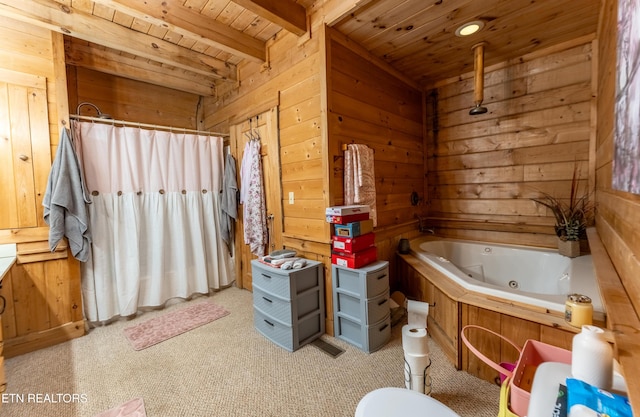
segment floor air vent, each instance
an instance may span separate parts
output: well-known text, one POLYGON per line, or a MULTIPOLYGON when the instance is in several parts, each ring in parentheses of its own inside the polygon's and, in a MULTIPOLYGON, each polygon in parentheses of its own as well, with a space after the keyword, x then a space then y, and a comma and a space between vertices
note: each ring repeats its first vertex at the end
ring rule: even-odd
POLYGON ((330 343, 318 338, 310 343, 315 346, 327 354, 334 358, 336 358, 345 351, 344 350, 330 343))

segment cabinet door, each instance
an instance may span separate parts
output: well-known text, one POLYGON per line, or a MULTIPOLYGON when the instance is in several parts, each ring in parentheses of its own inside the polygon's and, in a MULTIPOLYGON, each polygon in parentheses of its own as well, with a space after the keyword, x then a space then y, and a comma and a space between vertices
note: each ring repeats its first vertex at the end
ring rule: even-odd
POLYGON ((42 202, 46 188, 51 160, 50 140, 48 120, 46 82, 45 77, 19 73, 0 69, 0 229, 33 227, 44 226, 42 202))

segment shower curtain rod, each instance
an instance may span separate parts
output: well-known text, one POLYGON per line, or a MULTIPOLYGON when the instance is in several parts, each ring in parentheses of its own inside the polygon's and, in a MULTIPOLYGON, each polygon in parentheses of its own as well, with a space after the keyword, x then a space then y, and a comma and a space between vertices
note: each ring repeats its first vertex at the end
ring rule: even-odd
POLYGON ((109 119, 71 114, 70 117, 71 119, 105 123, 116 125, 116 124, 120 125, 143 128, 148 128, 173 132, 193 133, 202 135, 213 136, 228 137, 231 135, 217 132, 212 132, 181 128, 159 125, 149 124, 119 120, 109 119))

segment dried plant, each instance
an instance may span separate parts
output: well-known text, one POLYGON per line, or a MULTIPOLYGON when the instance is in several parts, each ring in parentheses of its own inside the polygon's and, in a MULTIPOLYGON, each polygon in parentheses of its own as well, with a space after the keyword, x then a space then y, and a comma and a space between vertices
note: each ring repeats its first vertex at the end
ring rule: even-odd
POLYGON ((541 197, 537 198, 532 198, 533 201, 550 209, 555 217, 556 223, 554 227, 557 236, 561 239, 567 241, 576 241, 586 237, 586 228, 592 224, 594 220, 596 207, 594 202, 592 202, 590 193, 585 193, 578 198, 579 178, 579 171, 576 163, 573 174, 571 185, 570 196, 568 201, 553 196, 547 193, 541 192, 541 197))

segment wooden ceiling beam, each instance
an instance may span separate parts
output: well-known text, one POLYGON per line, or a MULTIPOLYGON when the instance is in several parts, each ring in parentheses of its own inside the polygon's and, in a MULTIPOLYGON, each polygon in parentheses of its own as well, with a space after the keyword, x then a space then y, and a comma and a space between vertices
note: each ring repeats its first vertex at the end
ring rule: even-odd
POLYGON ((214 78, 188 72, 182 69, 156 64, 148 61, 125 56, 112 49, 103 49, 71 37, 65 44, 65 60, 66 64, 89 69, 117 76, 170 88, 181 91, 189 92, 200 96, 211 97, 216 95, 216 87, 214 78))
POLYGON ((265 43, 242 32, 201 14, 194 10, 184 6, 182 2, 162 0, 92 0, 96 3, 101 4, 122 13, 164 28, 188 38, 193 39, 212 47, 256 62, 264 62, 266 58, 266 47, 265 43))
POLYGON ((66 5, 61 4, 51 0, 0 0, 0 15, 71 36, 158 62, 210 77, 228 80, 237 80, 237 72, 235 66, 231 66, 220 60, 203 54, 198 53, 152 36, 129 29, 104 19, 95 17, 66 5))
POLYGON ((233 0, 233 2, 270 21, 299 36, 305 35, 307 29, 307 17, 305 8, 291 0, 233 0))
POLYGON ((321 13, 323 15, 325 24, 331 27, 337 24, 357 10, 361 10, 370 4, 374 0, 324 0, 324 2, 318 2, 321 13))

